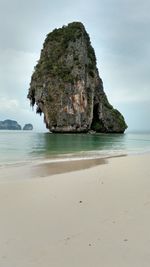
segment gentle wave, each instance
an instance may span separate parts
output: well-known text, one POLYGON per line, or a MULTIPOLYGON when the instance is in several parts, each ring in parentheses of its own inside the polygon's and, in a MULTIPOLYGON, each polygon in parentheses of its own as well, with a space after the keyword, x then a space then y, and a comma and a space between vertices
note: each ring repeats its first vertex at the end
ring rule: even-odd
POLYGON ((45 133, 37 133, 33 132, 27 133, 21 133, 16 131, 14 132, 0 132, 0 168, 13 165, 36 164, 47 162, 58 162, 74 160, 81 160, 103 158, 128 154, 137 154, 150 153, 150 134, 121 134, 95 134, 91 135, 83 134, 72 134, 68 135, 56 134, 56 135, 45 133))

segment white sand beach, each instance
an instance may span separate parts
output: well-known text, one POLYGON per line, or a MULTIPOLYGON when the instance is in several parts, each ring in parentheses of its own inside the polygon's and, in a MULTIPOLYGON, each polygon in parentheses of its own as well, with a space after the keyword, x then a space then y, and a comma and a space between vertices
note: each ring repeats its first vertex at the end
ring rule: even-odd
MULTIPOLYGON (((3 267, 111 267, 150 267, 150 155, 146 155, 120 157, 109 159, 101 164, 87 169, 72 171, 41 177, 23 178, 19 177, 17 173, 9 168, 7 172, 11 172, 11 176, 17 175, 11 179, 6 177, 6 170, 0 173, 0 266, 3 267), (2 178, 5 172, 5 179, 2 178)), ((28 171, 24 174, 28 175, 28 171)))

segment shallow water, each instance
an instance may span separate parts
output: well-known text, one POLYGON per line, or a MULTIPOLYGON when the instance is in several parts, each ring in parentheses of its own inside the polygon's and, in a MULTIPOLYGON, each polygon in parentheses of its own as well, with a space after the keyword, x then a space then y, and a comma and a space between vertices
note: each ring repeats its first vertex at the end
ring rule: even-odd
POLYGON ((5 164, 37 161, 46 160, 54 161, 86 158, 95 158, 125 154, 133 154, 150 152, 150 133, 137 133, 115 134, 61 134, 39 133, 35 132, 15 131, 0 131, 0 163, 1 165, 5 164))

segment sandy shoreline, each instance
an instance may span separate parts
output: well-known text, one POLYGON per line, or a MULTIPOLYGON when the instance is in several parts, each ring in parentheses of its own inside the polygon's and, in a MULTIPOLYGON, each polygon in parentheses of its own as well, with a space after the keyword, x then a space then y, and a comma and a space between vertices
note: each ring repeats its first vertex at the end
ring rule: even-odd
POLYGON ((121 154, 119 155, 110 156, 106 156, 103 158, 81 158, 75 159, 77 158, 71 158, 71 160, 67 159, 68 160, 63 159, 58 161, 45 160, 29 162, 20 163, 16 163, 5 165, 0 166, 0 184, 1 182, 12 181, 18 181, 25 179, 40 178, 49 176, 53 175, 67 173, 82 170, 91 168, 98 165, 107 164, 109 159, 117 157, 124 157, 128 155, 124 154, 121 154))
POLYGON ((42 178, 53 175, 67 173, 80 170, 88 169, 95 166, 103 164, 107 164, 107 157, 106 159, 100 158, 94 158, 92 159, 83 159, 67 161, 53 162, 46 162, 44 161, 40 163, 32 162, 34 163, 18 164, 11 164, 0 168, 0 184, 1 182, 12 181, 18 181, 26 179, 38 178, 42 178))
MULTIPOLYGON (((143 155, 141 156, 130 156, 107 159, 107 164, 98 165, 87 169, 49 176, 43 178, 29 179, 11 179, 2 179, 3 173, 0 173, 1 182, 0 187, 0 266, 5 267, 97 267, 101 266, 104 267, 128 267, 148 267, 150 264, 150 232, 149 228, 150 222, 150 155, 143 155)), ((12 175, 19 175, 14 171, 12 175)), ((24 175, 28 175, 27 171, 24 175)))

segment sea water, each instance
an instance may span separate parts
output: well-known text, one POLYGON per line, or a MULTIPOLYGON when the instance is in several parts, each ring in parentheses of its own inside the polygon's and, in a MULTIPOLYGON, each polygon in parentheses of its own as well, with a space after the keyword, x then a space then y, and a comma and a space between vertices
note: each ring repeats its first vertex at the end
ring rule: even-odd
POLYGON ((34 132, 24 131, 0 131, 0 165, 19 163, 28 163, 46 161, 62 161, 78 159, 95 158, 103 158, 111 156, 132 154, 149 153, 150 151, 150 133, 136 133, 114 134, 55 134, 34 132))

